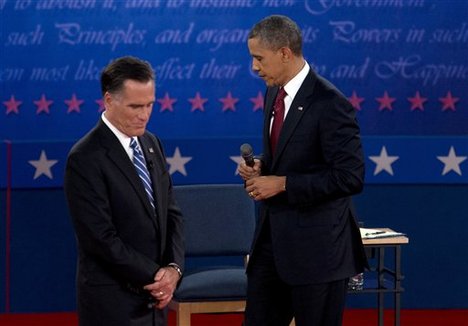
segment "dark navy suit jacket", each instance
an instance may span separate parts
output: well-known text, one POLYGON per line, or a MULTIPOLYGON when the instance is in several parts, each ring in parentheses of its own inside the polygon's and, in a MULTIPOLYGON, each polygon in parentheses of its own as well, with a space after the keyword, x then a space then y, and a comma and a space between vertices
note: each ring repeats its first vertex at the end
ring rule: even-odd
POLYGON ((361 272, 367 263, 350 195, 359 193, 363 189, 364 177, 364 161, 359 129, 355 116, 355 110, 348 101, 334 86, 311 70, 304 81, 294 99, 284 122, 274 156, 270 152, 269 133, 272 108, 278 88, 268 88, 265 97, 265 117, 263 133, 263 158, 262 175, 287 176, 286 191, 262 202, 260 206, 260 218, 254 242, 251 260, 255 261, 255 245, 266 217, 270 222, 273 251, 276 267, 281 278, 290 285, 321 283, 347 278, 361 272))
POLYGON ((137 320, 148 313, 149 294, 141 288, 153 282, 154 275, 159 268, 171 263, 176 263, 183 268, 184 260, 182 215, 174 200, 171 181, 161 143, 155 136, 147 132, 138 138, 147 162, 152 180, 156 203, 156 210, 152 208, 136 170, 119 140, 101 120, 96 127, 71 148, 68 158, 65 179, 65 189, 78 246, 77 289, 78 310, 81 323, 87 325, 133 325, 129 318, 137 320))

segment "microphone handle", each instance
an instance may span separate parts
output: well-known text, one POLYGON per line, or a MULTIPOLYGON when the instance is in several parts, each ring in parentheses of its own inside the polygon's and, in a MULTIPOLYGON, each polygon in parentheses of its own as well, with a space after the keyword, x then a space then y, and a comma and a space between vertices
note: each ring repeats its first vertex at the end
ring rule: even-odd
MULTIPOLYGON (((245 164, 250 167, 252 167, 256 164, 255 163, 254 159, 252 155, 251 155, 247 157, 244 157, 245 164)), ((244 188, 246 188, 246 179, 244 182, 244 188)))
POLYGON ((253 167, 255 164, 254 158, 251 155, 250 157, 244 158, 245 162, 246 165, 250 167, 253 167))

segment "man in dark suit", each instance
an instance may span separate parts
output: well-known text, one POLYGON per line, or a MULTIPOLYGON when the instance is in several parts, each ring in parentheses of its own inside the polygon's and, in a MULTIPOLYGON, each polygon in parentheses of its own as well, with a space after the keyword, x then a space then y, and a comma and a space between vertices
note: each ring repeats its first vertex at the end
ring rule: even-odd
POLYGON ((69 154, 65 173, 65 190, 71 216, 77 239, 78 253, 77 280, 77 307, 80 326, 123 325, 153 326, 167 324, 167 306, 182 274, 184 260, 183 229, 181 213, 174 199, 171 179, 166 167, 166 161, 160 140, 146 130, 155 99, 155 86, 154 73, 149 63, 133 57, 122 57, 110 63, 102 72, 101 85, 105 109, 97 126, 74 145, 69 154))
POLYGON ((248 48, 253 59, 252 68, 267 84, 265 99, 265 119, 263 133, 263 155, 252 168, 240 163, 239 173, 246 182, 246 191, 253 199, 260 202, 260 217, 247 270, 248 280, 247 303, 245 317, 245 326, 288 325, 294 316, 297 326, 341 325, 349 277, 362 272, 367 263, 350 196, 359 192, 363 189, 364 163, 358 124, 355 119, 355 111, 347 100, 333 85, 313 72, 303 57, 301 32, 295 22, 284 16, 270 16, 257 23, 249 33, 248 48))

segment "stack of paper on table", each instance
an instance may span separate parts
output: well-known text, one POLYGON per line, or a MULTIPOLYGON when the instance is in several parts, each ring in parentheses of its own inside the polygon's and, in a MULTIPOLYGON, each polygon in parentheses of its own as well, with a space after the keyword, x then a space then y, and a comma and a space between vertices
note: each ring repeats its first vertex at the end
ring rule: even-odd
POLYGON ((369 239, 382 238, 391 237, 404 236, 405 234, 400 232, 396 232, 391 230, 376 229, 366 228, 360 228, 361 238, 364 239, 369 239))

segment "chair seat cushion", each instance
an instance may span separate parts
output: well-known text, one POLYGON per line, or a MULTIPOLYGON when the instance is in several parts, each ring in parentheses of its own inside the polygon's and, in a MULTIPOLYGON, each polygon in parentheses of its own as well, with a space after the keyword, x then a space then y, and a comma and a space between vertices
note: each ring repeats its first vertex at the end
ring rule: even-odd
POLYGON ((174 294, 174 299, 180 302, 193 301, 214 301, 237 300, 244 300, 246 296, 247 280, 244 267, 224 267, 222 268, 215 268, 193 271, 185 274, 179 287, 174 294))

